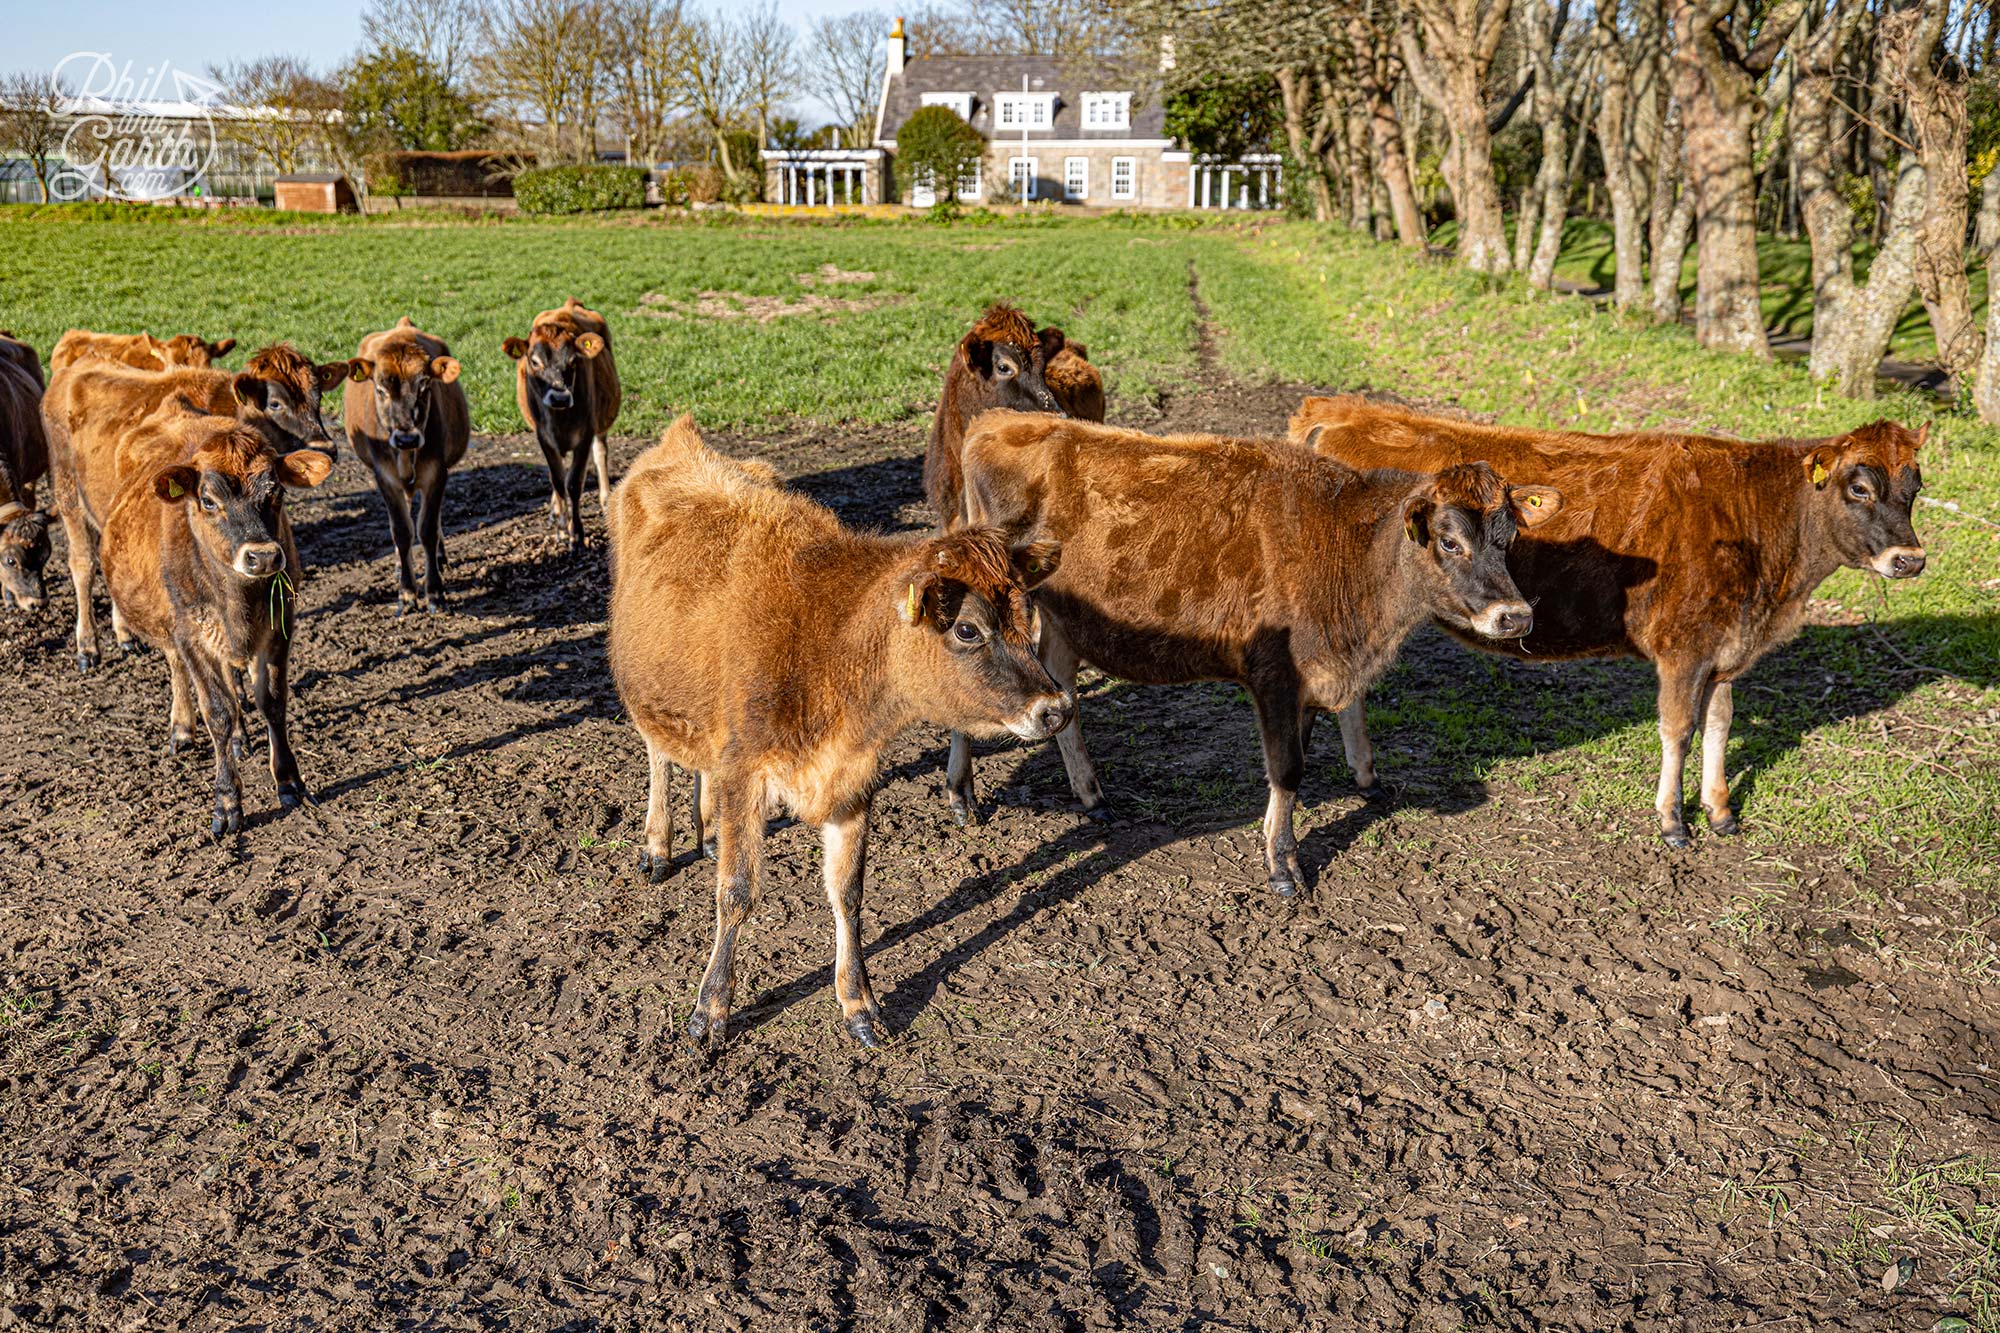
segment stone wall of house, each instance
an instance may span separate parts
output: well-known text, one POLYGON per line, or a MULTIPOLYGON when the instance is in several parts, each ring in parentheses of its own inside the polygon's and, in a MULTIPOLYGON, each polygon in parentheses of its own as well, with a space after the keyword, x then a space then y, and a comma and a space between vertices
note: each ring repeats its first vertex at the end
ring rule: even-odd
MULTIPOLYGON (((1005 200, 1011 160, 1024 156, 1035 159, 1036 199, 1106 208, 1187 208, 1190 167, 1183 154, 1163 154, 1159 148, 1129 148, 1100 145, 1065 147, 1031 141, 1025 151, 1019 141, 1002 140, 990 142, 982 170, 980 203, 996 203, 1005 200), (1132 198, 1114 198, 1112 194, 1116 159, 1131 159, 1134 176, 1132 198), (1067 162, 1074 157, 1085 162, 1085 192, 1082 198, 1070 198, 1065 191, 1067 162)), ((911 182, 892 169, 892 189, 898 202, 911 203, 911 182)))

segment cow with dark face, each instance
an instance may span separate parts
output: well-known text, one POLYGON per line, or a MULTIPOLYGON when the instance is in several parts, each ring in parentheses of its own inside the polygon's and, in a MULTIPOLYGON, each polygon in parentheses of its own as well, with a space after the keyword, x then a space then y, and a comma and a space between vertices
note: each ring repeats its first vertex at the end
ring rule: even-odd
POLYGON ((104 526, 100 557, 114 606, 134 634, 166 654, 171 680, 170 750, 190 742, 197 705, 211 737, 215 761, 212 833, 216 838, 242 828, 242 805, 236 753, 242 726, 239 701, 243 675, 268 730, 272 773, 283 807, 309 801, 286 723, 289 651, 297 636, 296 592, 302 573, 284 504, 286 490, 318 486, 332 470, 326 454, 310 449, 279 455, 256 429, 232 417, 187 414, 171 419, 134 446, 134 469, 120 489, 104 526))
POLYGON ((31 347, 0 330, 0 603, 35 611, 44 599, 43 571, 50 553, 47 516, 36 511, 36 485, 48 469, 48 454, 41 412, 43 384, 39 359, 31 347))
POLYGON ((1102 384, 1082 345, 1068 341, 1060 328, 1037 329, 1019 309, 1004 303, 994 303, 959 342, 948 365, 927 448, 923 472, 925 491, 945 531, 959 522, 962 485, 961 454, 968 424, 985 410, 998 409, 1045 413, 1101 422, 1105 416, 1102 384))
POLYGON ((364 374, 346 386, 343 415, 349 439, 358 457, 370 468, 386 507, 399 561, 399 616, 420 603, 411 557, 412 537, 424 549, 425 571, 421 602, 433 613, 444 605, 442 515, 447 473, 464 457, 470 437, 468 402, 459 378, 461 368, 444 341, 417 329, 406 316, 393 329, 367 336, 359 344, 357 362, 364 374))
POLYGON ((568 527, 571 552, 581 551, 585 541, 580 506, 585 467, 595 465, 601 508, 608 508, 610 495, 606 438, 620 408, 621 394, 607 323, 602 315, 584 307, 572 296, 560 307, 536 316, 528 338, 508 337, 503 344, 506 354, 517 362, 517 404, 526 424, 534 431, 551 474, 550 523, 568 527))

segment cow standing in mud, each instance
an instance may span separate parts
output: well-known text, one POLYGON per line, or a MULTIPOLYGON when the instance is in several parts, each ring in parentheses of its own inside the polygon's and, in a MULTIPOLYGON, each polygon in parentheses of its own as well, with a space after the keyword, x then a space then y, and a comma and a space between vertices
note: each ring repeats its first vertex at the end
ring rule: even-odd
POLYGON ((962 481, 961 454, 968 425, 982 413, 994 409, 1043 412, 1101 423, 1105 410, 1102 382, 1081 344, 1070 343, 1060 329, 1050 327, 1039 330, 1015 307, 998 302, 990 307, 957 344, 945 375, 923 465, 923 484, 943 531, 955 526, 960 517, 962 481))
POLYGON ((343 417, 350 444, 371 473, 387 510, 398 559, 398 616, 421 603, 431 613, 444 608, 442 514, 447 472, 463 459, 470 438, 469 405, 459 378, 461 368, 444 341, 421 331, 406 316, 392 329, 363 338, 356 360, 362 374, 345 387, 343 417), (411 559, 412 538, 423 548, 426 570, 420 599, 411 559))
POLYGON ((551 474, 550 522, 558 526, 567 525, 572 554, 584 548, 584 534, 580 505, 585 467, 595 464, 601 505, 608 511, 610 499, 606 437, 621 408, 621 392, 607 323, 602 315, 586 308, 571 296, 563 306, 536 316, 528 338, 508 337, 503 347, 517 363, 517 404, 525 422, 534 432, 551 474))
POLYGON ((49 518, 37 509, 35 487, 48 468, 48 453, 41 409, 44 386, 39 358, 29 345, 0 330, 0 605, 18 606, 25 611, 38 610, 45 598, 44 570, 50 554, 49 518))
MULTIPOLYGON (((1345 708, 1391 664, 1405 636, 1429 617, 1476 636, 1511 640, 1529 632, 1535 619, 1507 571, 1505 553, 1517 529, 1545 523, 1564 503, 1552 488, 1511 486, 1483 463, 1436 472, 1356 471, 1281 441, 1238 441, 1209 436, 1164 437, 1035 415, 995 411, 975 422, 964 449, 966 521, 1059 540, 1065 550, 1061 568, 1035 595, 1043 620, 1041 654, 1056 681, 1070 691, 1080 662, 1141 684, 1231 681, 1248 692, 1257 714, 1270 790, 1263 828, 1270 888, 1289 897, 1302 879, 1292 815, 1304 768, 1302 729, 1307 710, 1345 708)), ((1105 800, 1075 721, 1057 737, 1072 789, 1087 810, 1105 800)), ((969 821, 974 799, 966 738, 954 735, 947 777, 954 813, 969 821)))
MULTIPOLYGON (((257 351, 241 373, 212 370, 141 371, 93 359, 76 362, 53 378, 42 404, 55 502, 67 539, 69 568, 77 598, 76 650, 79 668, 88 671, 100 661, 100 647, 90 591, 99 531, 137 450, 170 418, 185 414, 226 417, 242 421, 281 454, 308 447, 331 461, 336 447, 320 413, 322 394, 358 371, 354 363, 343 361, 315 365, 286 343, 257 351)), ((131 644, 113 603, 113 630, 121 649, 131 644)))
POLYGON ((858 930, 870 809, 884 751, 902 731, 920 722, 1041 740, 1067 724, 1074 702, 1035 658, 1035 614, 1027 591, 1057 568, 1060 552, 1053 542, 1033 542, 1011 549, 989 528, 915 540, 853 533, 820 506, 709 450, 685 416, 636 461, 618 489, 610 516, 613 589, 608 637, 611 670, 626 712, 646 743, 651 778, 641 873, 663 879, 672 857, 671 766, 702 774, 716 810, 718 883, 716 940, 689 1030, 697 1041, 724 1042, 734 985, 733 944, 761 889, 767 807, 780 804, 823 831, 825 888, 835 916, 835 988, 848 1029, 863 1045, 876 1046, 885 1024, 863 964, 858 930))
MULTIPOLYGON (((1351 466, 1433 468, 1480 461, 1515 480, 1557 486, 1568 499, 1565 516, 1526 535, 1508 557, 1516 581, 1537 610, 1533 633, 1507 641, 1467 637, 1448 624, 1443 627, 1474 647, 1533 660, 1610 656, 1636 656, 1656 664, 1662 760, 1656 799, 1661 839, 1677 848, 1692 843, 1683 812, 1683 771, 1695 727, 1703 728, 1701 798, 1713 833, 1734 834, 1725 755, 1733 717, 1733 681, 1799 630, 1812 591, 1838 567, 1858 568, 1897 580, 1921 574, 1926 558, 1910 518, 1922 482, 1916 459, 1925 434, 1883 420, 1836 437, 1756 443, 1676 434, 1591 435, 1482 425, 1441 419, 1355 397, 1308 398, 1289 423, 1292 439, 1351 466)), ((1358 697, 1340 719, 1350 761, 1365 784, 1373 780, 1372 756, 1358 697)))
POLYGON ((308 448, 280 456, 257 430, 233 417, 183 414, 133 444, 133 466, 108 511, 100 554, 108 589, 124 625, 167 657, 171 683, 170 750, 191 741, 194 709, 198 706, 212 741, 215 763, 212 836, 240 831, 243 813, 237 755, 241 732, 241 681, 247 672, 251 694, 268 730, 271 769, 282 807, 291 808, 309 800, 287 729, 289 651, 297 633, 295 592, 302 573, 284 504, 285 489, 318 486, 332 470, 326 454, 308 448))

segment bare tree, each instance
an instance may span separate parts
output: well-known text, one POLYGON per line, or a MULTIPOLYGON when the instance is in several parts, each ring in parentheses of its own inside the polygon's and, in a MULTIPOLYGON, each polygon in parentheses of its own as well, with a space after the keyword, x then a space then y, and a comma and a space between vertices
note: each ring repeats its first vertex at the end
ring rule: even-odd
POLYGON ((684 39, 682 0, 605 0, 608 114, 626 140, 628 162, 650 165, 661 160, 671 117, 686 104, 678 52, 684 39))
POLYGON ((1404 63, 1422 96, 1442 113, 1451 138, 1443 172, 1458 215, 1457 262, 1478 272, 1504 273, 1510 266, 1499 192, 1491 157, 1491 131, 1483 91, 1508 25, 1509 0, 1409 0, 1400 34, 1404 63))
POLYGON ((1681 319, 1682 301, 1680 285, 1686 251, 1691 240, 1696 210, 1696 194, 1685 178, 1684 138, 1678 104, 1670 101, 1662 122, 1649 221, 1649 305, 1654 321, 1673 324, 1681 319))
POLYGON ((483 50, 478 60, 481 78, 489 93, 511 109, 517 122, 516 137, 539 153, 544 164, 595 158, 596 115, 609 43, 604 11, 598 0, 503 0, 482 12, 483 50))
POLYGON ((817 18, 810 27, 805 64, 818 92, 852 141, 858 143, 871 139, 884 68, 881 49, 890 24, 878 10, 862 10, 843 15, 817 18))
MULTIPOLYGON (((1545 0, 1517 0, 1522 42, 1530 61, 1535 109, 1541 140, 1541 160, 1535 183, 1539 229, 1527 268, 1530 286, 1542 291, 1551 288, 1567 215, 1572 181, 1576 168, 1567 124, 1572 116, 1582 119, 1581 98, 1589 96, 1590 53, 1558 63, 1557 50, 1568 15, 1568 0, 1558 0, 1552 10, 1545 0)), ((1579 132, 1577 146, 1581 148, 1583 136, 1579 132)))
POLYGON ((1386 193, 1389 213, 1400 244, 1421 250, 1427 240, 1417 204, 1394 93, 1404 74, 1392 22, 1384 16, 1379 5, 1354 9, 1345 20, 1347 74, 1366 114, 1373 167, 1386 193))
POLYGON ((68 95, 46 72, 26 70, 0 77, 0 149, 14 153, 28 161, 36 177, 43 204, 50 201, 51 160, 63 143, 64 131, 62 116, 68 95))
POLYGON ((778 12, 776 0, 769 0, 764 4, 750 7, 740 20, 737 47, 742 64, 746 101, 756 118, 758 145, 761 150, 769 147, 769 126, 773 110, 793 93, 799 74, 796 33, 778 12))
POLYGON ((1335 108, 1316 99, 1316 85, 1308 72, 1289 66, 1280 66, 1274 74, 1280 93, 1284 127, 1292 156, 1306 174, 1316 222, 1332 221, 1335 216, 1335 203, 1327 178, 1320 165, 1333 137, 1335 129, 1335 108))
POLYGON ((1916 279, 1935 338, 1940 363, 1960 385, 1967 383, 1982 356, 1982 333, 1973 316, 1966 263, 1969 214, 1969 179, 1966 167, 1968 125, 1965 84, 1954 56, 1938 50, 1951 6, 1947 0, 1926 0, 1885 17, 1883 41, 1894 87, 1903 105, 1929 185, 1916 266, 1916 279))
POLYGON ((1660 41, 1664 18, 1657 0, 1637 0, 1629 5, 1630 22, 1621 28, 1618 0, 1599 0, 1593 37, 1599 98, 1592 128, 1598 143, 1613 221, 1614 306, 1623 312, 1638 309, 1646 299, 1642 221, 1646 164, 1651 161, 1658 176, 1657 147, 1661 118, 1655 113, 1661 88, 1660 41))
POLYGON ((480 35, 479 13, 475 0, 370 0, 362 15, 363 31, 370 45, 381 50, 407 50, 426 57, 449 85, 456 88, 467 73, 480 35))
POLYGON ((727 136, 743 127, 750 103, 747 62, 741 56, 739 31, 720 15, 699 13, 689 15, 683 25, 679 57, 679 72, 689 108, 707 129, 725 178, 733 185, 742 178, 742 167, 733 160, 727 136))
POLYGON ((302 58, 290 55, 273 55, 211 68, 210 75, 239 113, 223 123, 228 137, 270 163, 277 174, 297 173, 316 157, 334 155, 335 145, 328 143, 328 127, 338 123, 341 100, 337 86, 313 73, 302 58))

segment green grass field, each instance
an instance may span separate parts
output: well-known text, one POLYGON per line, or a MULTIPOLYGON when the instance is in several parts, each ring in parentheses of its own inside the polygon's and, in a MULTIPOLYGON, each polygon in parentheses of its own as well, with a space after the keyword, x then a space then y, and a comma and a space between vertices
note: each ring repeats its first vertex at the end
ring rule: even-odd
MULTIPOLYGON (((1869 623, 1861 630, 1810 630, 1795 652, 1829 683, 1826 692, 1746 691, 1731 768, 1754 775, 1757 839, 1818 839, 1907 865, 1918 876, 1993 878, 2000 822, 2000 434, 1928 397, 1907 393, 1866 404, 1826 396, 1797 365, 1764 365, 1697 349, 1688 331, 1623 320, 1582 299, 1542 296, 1307 223, 1186 224, 1185 220, 1010 220, 949 227, 889 220, 832 224, 769 220, 461 223, 273 219, 53 222, 0 210, 0 321, 45 349, 69 326, 235 336, 247 346, 289 337, 315 356, 349 355, 358 337, 405 314, 449 340, 463 361, 480 430, 518 430, 502 339, 572 292, 610 315, 627 399, 620 431, 648 434, 685 409, 711 427, 916 420, 928 412, 947 350, 987 300, 1006 294, 1086 343, 1106 371, 1116 413, 1196 372, 1201 306, 1207 307, 1223 369, 1240 380, 1384 389, 1525 424, 1610 429, 1665 425, 1751 436, 1831 434, 1883 415, 1933 423, 1925 467, 1929 505, 1917 514, 1932 560, 1923 579, 1895 586, 1844 571, 1821 594, 1869 623)), ((1649 807, 1656 738, 1651 720, 1612 719, 1595 700, 1620 666, 1576 667, 1574 707, 1546 723, 1553 746, 1507 745, 1524 702, 1475 667, 1460 690, 1427 694, 1381 716, 1380 726, 1416 724, 1472 753, 1510 755, 1474 777, 1541 784, 1561 779, 1583 807, 1622 812, 1649 807)))

